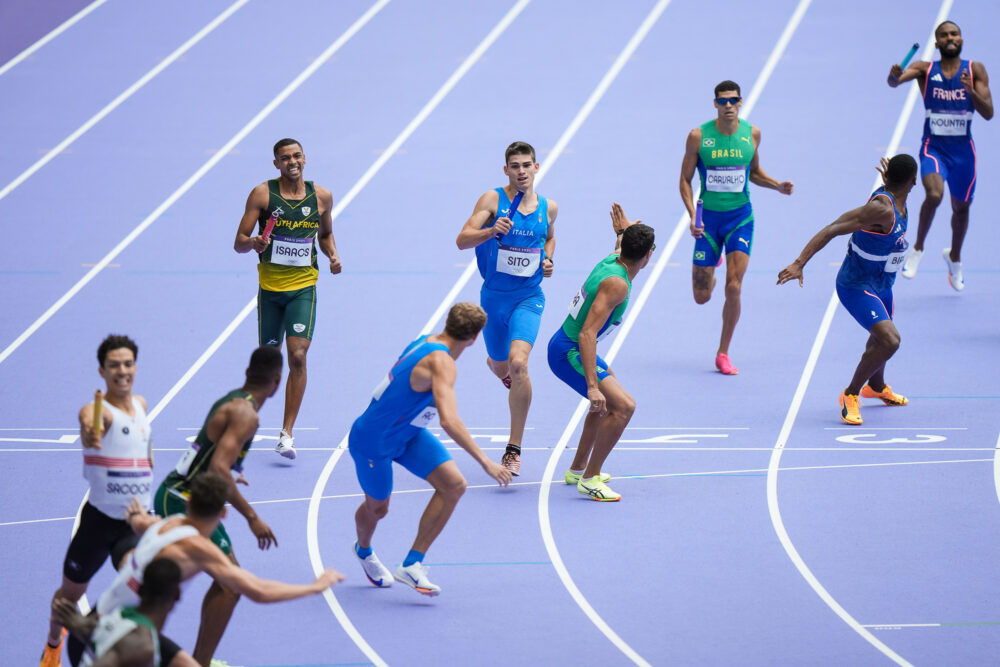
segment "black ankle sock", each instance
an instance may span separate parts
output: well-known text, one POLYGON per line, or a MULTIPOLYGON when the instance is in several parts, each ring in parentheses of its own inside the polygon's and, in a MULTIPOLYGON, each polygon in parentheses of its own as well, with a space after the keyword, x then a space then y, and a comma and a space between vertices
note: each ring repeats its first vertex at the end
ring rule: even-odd
POLYGON ((520 445, 508 444, 506 448, 506 453, 512 453, 516 454, 520 457, 521 449, 520 445))

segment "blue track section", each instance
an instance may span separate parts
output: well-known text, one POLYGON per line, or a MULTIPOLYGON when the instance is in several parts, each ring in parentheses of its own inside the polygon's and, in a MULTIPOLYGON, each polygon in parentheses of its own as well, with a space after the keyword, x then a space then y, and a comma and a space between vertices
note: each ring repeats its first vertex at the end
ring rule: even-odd
MULTIPOLYGON (((258 441, 247 460, 248 496, 281 546, 261 553, 238 513, 225 520, 241 564, 260 576, 294 582, 312 581, 307 513, 311 495, 321 496, 316 532, 319 558, 349 576, 333 590, 355 633, 346 632, 321 596, 272 606, 241 601, 216 655, 233 666, 631 663, 566 591, 539 527, 539 482, 579 399, 546 368, 544 348, 578 286, 614 241, 607 212, 614 200, 656 230, 659 261, 684 212, 676 186, 686 133, 712 116, 712 87, 723 78, 737 80, 747 98, 798 3, 671 2, 562 151, 556 145, 655 4, 533 0, 374 175, 364 176, 513 6, 513 1, 389 3, 264 119, 254 117, 372 6, 363 0, 250 1, 0 201, 4 246, 0 376, 0 542, 13 558, 0 592, 8 602, 0 664, 33 664, 39 655, 73 520, 84 493, 75 414, 100 384, 94 351, 107 332, 128 333, 141 346, 135 389, 153 406, 157 481, 173 466, 214 400, 241 383, 248 355, 257 344, 256 313, 238 317, 256 292, 256 258, 231 251, 235 229, 251 187, 273 176, 271 145, 285 135, 300 140, 307 156, 306 177, 351 200, 333 225, 345 271, 320 274, 317 321, 293 464, 273 454, 284 391, 263 406, 258 441), (475 258, 453 242, 479 195, 503 182, 503 148, 515 139, 531 141, 546 172, 537 190, 559 203, 555 275, 543 283, 548 302, 530 369, 534 393, 518 484, 501 490, 438 428, 471 486, 425 561, 444 594, 430 601, 399 585, 384 591, 370 586, 350 552, 360 491, 349 454, 338 459, 325 486, 316 482, 380 379, 475 258), (156 219, 71 294, 90 269, 151 216, 156 219), (216 161, 219 151, 253 121, 255 127, 216 161), (185 374, 213 344, 216 348, 192 374, 185 374)), ((935 0, 915 0, 902 11, 876 3, 812 1, 748 118, 762 130, 761 166, 775 178, 796 183, 792 197, 752 187, 757 229, 731 356, 741 374, 726 378, 713 369, 724 289, 723 268, 711 302, 700 307, 691 299, 690 236, 684 231, 612 366, 639 408, 607 465, 622 503, 590 503, 560 480, 579 436, 578 424, 556 466, 546 515, 566 571, 601 621, 649 664, 993 664, 1000 632, 994 559, 1000 533, 998 446, 1000 383, 989 368, 996 355, 1000 279, 992 256, 1000 235, 990 217, 1000 204, 990 181, 1000 170, 995 123, 975 120, 979 183, 963 254, 967 289, 959 296, 948 287, 940 250, 950 243, 948 203, 939 208, 917 279, 896 281, 896 320, 903 342, 885 377, 911 404, 899 409, 864 400, 860 428, 841 423, 836 398, 851 377, 867 336, 839 304, 827 333, 821 325, 847 241, 838 238, 809 262, 804 286, 775 286, 776 276, 820 227, 866 200, 907 95, 884 85, 889 66, 913 41, 926 42, 940 8, 935 0), (817 583, 839 607, 841 616, 817 594, 817 583), (783 545, 775 528, 778 515, 790 541, 783 545), (780 467, 768 471, 780 443, 780 467)), ((154 4, 111 0, 0 77, 1 189, 231 5, 225 2, 154 4)), ((507 392, 486 367, 478 342, 459 359, 458 410, 482 447, 498 461, 507 439, 507 392)), ((397 467, 394 500, 372 543, 390 569, 405 557, 430 491, 397 467)), ((1000 48, 989 29, 1000 15, 986 4, 957 0, 949 16, 964 28, 966 56, 1000 68, 1000 48)), ((165 631, 187 649, 193 648, 207 576, 189 584, 165 631)), ((84 5, 59 13, 21 12, 21 31, 37 39, 84 5)), ((917 153, 923 110, 918 101, 897 152, 917 153)), ((924 192, 918 184, 909 198, 911 245, 924 192)), ((87 591, 92 602, 112 578, 106 565, 87 591)), ((653 277, 652 265, 636 279, 632 302, 653 277)), ((476 275, 457 299, 479 301, 476 275)))

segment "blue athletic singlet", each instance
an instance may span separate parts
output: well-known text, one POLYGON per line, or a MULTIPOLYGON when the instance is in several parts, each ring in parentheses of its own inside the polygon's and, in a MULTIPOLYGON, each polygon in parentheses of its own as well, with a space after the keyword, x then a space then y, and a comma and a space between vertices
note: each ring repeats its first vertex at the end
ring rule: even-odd
POLYGON ((961 73, 967 70, 972 77, 971 61, 962 60, 957 72, 950 78, 945 78, 939 61, 931 64, 926 75, 924 90, 925 119, 922 142, 919 158, 922 175, 937 174, 947 183, 951 196, 958 201, 971 202, 975 193, 977 166, 975 146, 971 136, 971 125, 974 109, 971 98, 961 83, 961 73))
POLYGON ((548 233, 549 224, 547 199, 539 194, 537 210, 527 214, 509 211, 511 203, 504 189, 496 188, 499 198, 497 216, 488 226, 493 226, 500 217, 509 217, 513 224, 512 229, 498 240, 494 237, 475 248, 479 271, 484 280, 484 287, 492 291, 511 292, 538 286, 543 278, 542 261, 545 257, 544 246, 548 233))
POLYGON ((923 139, 931 138, 936 142, 968 142, 971 138, 971 125, 974 108, 971 97, 962 85, 960 79, 962 71, 968 71, 971 79, 972 73, 970 60, 962 60, 957 72, 950 78, 945 78, 939 61, 933 62, 927 72, 924 89, 925 121, 923 131, 923 139))
MULTIPOLYGON (((443 343, 427 343, 427 336, 422 336, 409 345, 373 393, 373 398, 365 411, 354 423, 352 428, 389 445, 406 441, 418 430, 427 426, 435 415, 432 392, 415 392, 410 385, 410 374, 416 364, 433 351, 449 351, 443 343)), ((376 443, 366 442, 366 446, 376 443)), ((387 448, 385 454, 390 453, 387 448)))
POLYGON ((869 198, 869 202, 876 197, 886 197, 892 205, 894 213, 894 225, 890 232, 883 234, 861 230, 853 233, 850 238, 847 253, 836 279, 837 286, 881 292, 891 288, 897 273, 904 261, 908 244, 905 239, 908 216, 901 214, 892 195, 886 191, 884 187, 880 187, 869 198))

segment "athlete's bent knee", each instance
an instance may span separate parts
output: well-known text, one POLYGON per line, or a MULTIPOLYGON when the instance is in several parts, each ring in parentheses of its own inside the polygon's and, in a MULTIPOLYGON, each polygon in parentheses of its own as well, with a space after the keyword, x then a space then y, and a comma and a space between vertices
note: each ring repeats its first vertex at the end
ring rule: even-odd
POLYGON ((516 356, 512 356, 509 360, 509 374, 513 380, 527 380, 528 376, 528 357, 524 355, 518 355, 516 356))

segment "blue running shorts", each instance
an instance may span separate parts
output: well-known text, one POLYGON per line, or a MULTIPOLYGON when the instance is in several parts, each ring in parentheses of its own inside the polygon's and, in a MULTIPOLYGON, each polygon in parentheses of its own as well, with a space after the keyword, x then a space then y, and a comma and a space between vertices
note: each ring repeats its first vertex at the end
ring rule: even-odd
POLYGON ((545 297, 540 287, 536 286, 528 290, 515 292, 500 292, 486 289, 485 285, 481 290, 481 305, 487 314, 487 321, 482 333, 489 357, 495 361, 504 361, 508 359, 511 341, 516 340, 526 341, 533 346, 536 340, 545 304, 545 297))
POLYGON ((874 292, 864 289, 845 287, 837 283, 836 288, 838 298, 854 319, 863 327, 868 330, 879 321, 892 320, 893 308, 893 296, 891 288, 880 292, 874 292))
POLYGON ((352 428, 349 437, 349 450, 354 461, 358 480, 364 492, 369 496, 377 500, 384 500, 391 495, 393 484, 392 462, 395 461, 413 474, 424 479, 439 466, 452 458, 441 441, 427 429, 421 429, 408 440, 396 445, 392 443, 372 443, 362 430, 352 428))
POLYGON ((976 156, 974 143, 971 139, 967 142, 936 142, 929 138, 924 140, 920 153, 921 176, 935 173, 940 174, 946 183, 952 197, 962 202, 971 202, 974 196, 976 181, 976 156))
POLYGON ((716 266, 720 263, 723 249, 727 253, 740 251, 750 255, 752 250, 754 217, 751 204, 749 203, 739 208, 728 211, 711 211, 706 208, 703 212, 704 234, 695 240, 693 264, 697 266, 716 266))
MULTIPOLYGON (((551 370, 556 376, 583 397, 587 398, 587 386, 583 368, 580 359, 580 353, 578 344, 570 339, 560 327, 550 340, 548 346, 548 362, 551 370)), ((596 361, 597 378, 599 383, 611 375, 608 363, 597 354, 596 361)))

